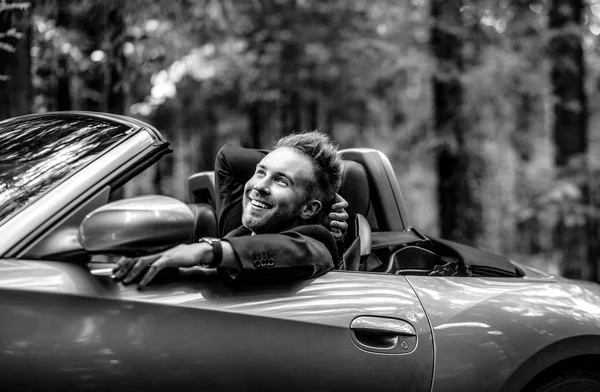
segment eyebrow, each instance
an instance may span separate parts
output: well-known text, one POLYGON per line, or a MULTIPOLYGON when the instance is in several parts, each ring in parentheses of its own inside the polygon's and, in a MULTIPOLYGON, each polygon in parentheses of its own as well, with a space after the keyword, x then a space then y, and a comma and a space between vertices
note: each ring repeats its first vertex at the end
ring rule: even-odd
MULTIPOLYGON (((277 175, 284 177, 290 181, 292 185, 295 185, 295 183, 292 178, 288 175, 282 172, 276 172, 277 175)), ((268 168, 262 164, 260 162, 256 167, 261 169, 268 170, 268 168)))

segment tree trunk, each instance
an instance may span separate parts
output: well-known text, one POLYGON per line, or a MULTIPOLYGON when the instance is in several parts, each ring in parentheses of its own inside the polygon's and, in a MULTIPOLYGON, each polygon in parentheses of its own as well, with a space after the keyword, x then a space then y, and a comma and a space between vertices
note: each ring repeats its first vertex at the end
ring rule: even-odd
POLYGON ((583 13, 583 0, 552 0, 549 15, 549 20, 552 37, 549 44, 551 62, 551 81, 553 94, 555 98, 554 111, 554 125, 553 134, 556 150, 555 162, 558 167, 565 166, 572 157, 587 153, 587 100, 584 89, 584 80, 585 72, 583 50, 580 33, 581 33, 583 13))
POLYGON ((107 12, 107 20, 110 22, 105 26, 108 30, 106 34, 108 38, 106 47, 108 47, 106 72, 107 76, 105 88, 106 92, 107 112, 119 114, 124 114, 126 110, 127 77, 125 77, 127 66, 127 60, 124 54, 123 48, 125 41, 126 29, 123 11, 124 3, 118 2, 111 2, 110 8, 107 12))
MULTIPOLYGON (((309 125, 309 129, 312 130, 319 129, 319 112, 318 99, 316 98, 312 98, 314 99, 311 99, 308 105, 309 125)), ((330 134, 331 130, 328 129, 324 131, 330 134)))
POLYGON ((261 102, 257 100, 249 104, 248 108, 250 141, 250 148, 261 148, 261 141, 262 123, 261 121, 262 117, 261 102))
MULTIPOLYGON (((11 29, 16 29, 17 33, 22 34, 21 38, 9 37, 2 42, 14 47, 14 52, 10 52, 0 46, 0 120, 24 114, 30 113, 33 99, 33 93, 31 72, 32 66, 30 53, 32 38, 32 27, 33 1, 27 10, 6 10, 0 13, 0 32, 5 33, 11 29)), ((7 0, 8 5, 17 1, 7 0)))
MULTIPOLYGON (((521 161, 526 162, 531 159, 534 151, 536 129, 542 122, 538 121, 543 108, 544 97, 538 92, 533 90, 528 86, 527 79, 531 77, 530 73, 516 75, 519 87, 515 111, 515 128, 511 135, 514 147, 521 161)), ((542 71, 542 57, 535 47, 539 41, 539 35, 535 26, 540 17, 529 8, 537 0, 513 0, 514 15, 508 27, 507 32, 512 48, 528 65, 531 73, 542 71)))
MULTIPOLYGON (((549 44, 549 53, 551 61, 551 82, 554 101, 554 117, 553 136, 555 147, 555 161, 560 177, 572 158, 580 157, 584 163, 588 147, 587 132, 587 99, 584 88, 585 66, 581 34, 584 6, 582 0, 552 0, 549 12, 549 26, 551 30, 551 38, 549 44)), ((561 272, 564 276, 597 281, 597 261, 594 257, 594 240, 587 234, 598 235, 590 232, 593 224, 587 215, 581 224, 573 225, 566 225, 567 216, 563 216, 556 229, 556 236, 562 246, 561 272)), ((588 205, 590 202, 587 184, 582 186, 584 196, 582 203, 588 205)), ((589 170, 583 166, 582 170, 589 170)))
MULTIPOLYGON (((70 57, 69 53, 65 53, 59 51, 56 63, 56 68, 55 72, 56 76, 56 83, 55 104, 56 110, 63 111, 71 110, 73 107, 73 102, 71 94, 71 86, 70 57)), ((67 29, 71 28, 70 23, 72 18, 69 14, 68 9, 69 3, 62 1, 57 3, 57 13, 56 20, 57 26, 67 29)))
POLYGON ((478 189, 484 174, 485 161, 477 152, 478 146, 470 138, 468 123, 465 119, 464 106, 464 93, 460 78, 464 68, 463 48, 464 42, 460 35, 464 29, 461 12, 462 0, 432 0, 431 13, 434 21, 431 38, 431 47, 437 65, 433 78, 434 110, 434 124, 440 144, 437 156, 439 218, 442 237, 470 244, 476 243, 483 230, 483 209, 478 189))
POLYGON ((216 104, 208 102, 205 114, 206 118, 205 121, 206 127, 203 131, 202 138, 202 150, 201 152, 203 160, 203 170, 213 170, 217 149, 217 140, 218 134, 217 130, 218 124, 218 117, 214 108, 216 104))

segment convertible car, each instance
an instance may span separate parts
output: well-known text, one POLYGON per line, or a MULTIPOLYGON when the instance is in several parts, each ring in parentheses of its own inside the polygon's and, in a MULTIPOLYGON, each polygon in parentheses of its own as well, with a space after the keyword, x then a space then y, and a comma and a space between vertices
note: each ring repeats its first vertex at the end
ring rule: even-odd
POLYGON ((113 255, 151 253, 179 243, 217 234, 213 172, 198 173, 189 178, 189 201, 154 195, 122 199, 120 188, 171 150, 157 129, 136 119, 99 113, 67 112, 24 116, 0 122, 0 389, 8 391, 127 391, 131 390, 316 391, 600 391, 600 285, 551 276, 468 246, 427 236, 412 228, 400 186, 388 159, 379 150, 351 149, 340 151, 345 164, 342 194, 350 203, 351 217, 344 260, 335 270, 315 279, 271 284, 232 284, 213 270, 202 267, 163 272, 145 290, 111 280, 113 255))

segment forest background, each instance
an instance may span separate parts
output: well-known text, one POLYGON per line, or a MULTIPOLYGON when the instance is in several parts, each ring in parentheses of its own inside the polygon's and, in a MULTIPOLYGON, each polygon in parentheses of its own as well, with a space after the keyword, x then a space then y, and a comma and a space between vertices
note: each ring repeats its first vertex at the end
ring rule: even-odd
POLYGON ((0 119, 28 113, 64 110, 89 110, 126 114, 154 124, 171 142, 175 152, 126 189, 127 196, 159 192, 185 200, 187 177, 195 172, 211 170, 216 152, 224 142, 253 147, 267 147, 282 134, 316 128, 331 134, 340 147, 372 147, 382 150, 391 160, 408 203, 413 225, 424 232, 475 245, 555 274, 599 281, 600 235, 600 0, 211 0, 46 0, 26 1, 0 0, 0 119))

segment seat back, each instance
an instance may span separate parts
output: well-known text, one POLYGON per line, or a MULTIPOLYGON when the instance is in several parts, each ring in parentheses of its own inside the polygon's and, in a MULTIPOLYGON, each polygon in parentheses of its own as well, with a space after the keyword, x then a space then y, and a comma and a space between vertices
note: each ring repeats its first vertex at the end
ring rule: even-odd
POLYGON ((192 204, 187 204, 194 214, 195 222, 192 242, 198 242, 199 239, 203 237, 218 237, 217 222, 217 217, 215 211, 209 204, 203 203, 196 203, 192 204))
POLYGON ((205 171, 191 175, 188 179, 188 205, 194 214, 195 220, 195 225, 194 229, 193 242, 197 242, 201 237, 219 237, 216 211, 216 199, 214 177, 214 172, 210 171, 205 171))
POLYGON ((362 165, 356 162, 348 160, 342 160, 343 165, 342 174, 342 181, 341 186, 338 192, 347 202, 348 200, 349 207, 346 209, 349 215, 360 214, 366 217, 370 215, 372 210, 369 184, 366 172, 362 165))
POLYGON ((371 231, 370 226, 366 218, 360 214, 355 214, 350 216, 348 223, 348 230, 344 239, 344 249, 342 257, 341 264, 337 266, 337 269, 342 269, 354 271, 366 270, 366 263, 368 258, 371 253, 371 231))
MULTIPOLYGON (((359 214, 366 218, 367 224, 358 224, 369 228, 373 231, 402 231, 409 227, 409 222, 404 199, 391 164, 384 154, 374 149, 362 148, 340 150, 340 155, 343 162, 342 183, 339 194, 347 200, 349 204, 347 211, 353 220, 354 215, 359 214)), ((189 202, 195 204, 206 204, 212 208, 212 215, 218 206, 214 181, 214 172, 202 172, 193 175, 188 179, 189 193, 189 202)), ((198 233, 203 231, 212 233, 214 226, 211 215, 203 207, 198 210, 198 233), (210 222, 205 224, 206 230, 199 226, 204 226, 204 219, 210 222)), ((215 228, 213 236, 218 233, 215 228)), ((362 231, 358 229, 357 235, 362 231)))
MULTIPOLYGON (((340 155, 344 160, 356 162, 362 166, 365 171, 368 185, 369 192, 368 199, 371 206, 369 212, 366 216, 373 231, 401 231, 406 229, 410 226, 405 201, 396 178, 394 171, 387 157, 381 152, 375 149, 363 148, 353 148, 340 151, 340 155)), ((367 196, 363 195, 359 197, 364 200, 367 196)), ((359 190, 353 190, 354 194, 359 190)))
POLYGON ((188 201, 195 204, 201 203, 210 205, 215 210, 217 210, 215 184, 215 177, 213 171, 205 171, 203 172, 195 173, 188 178, 188 201))

